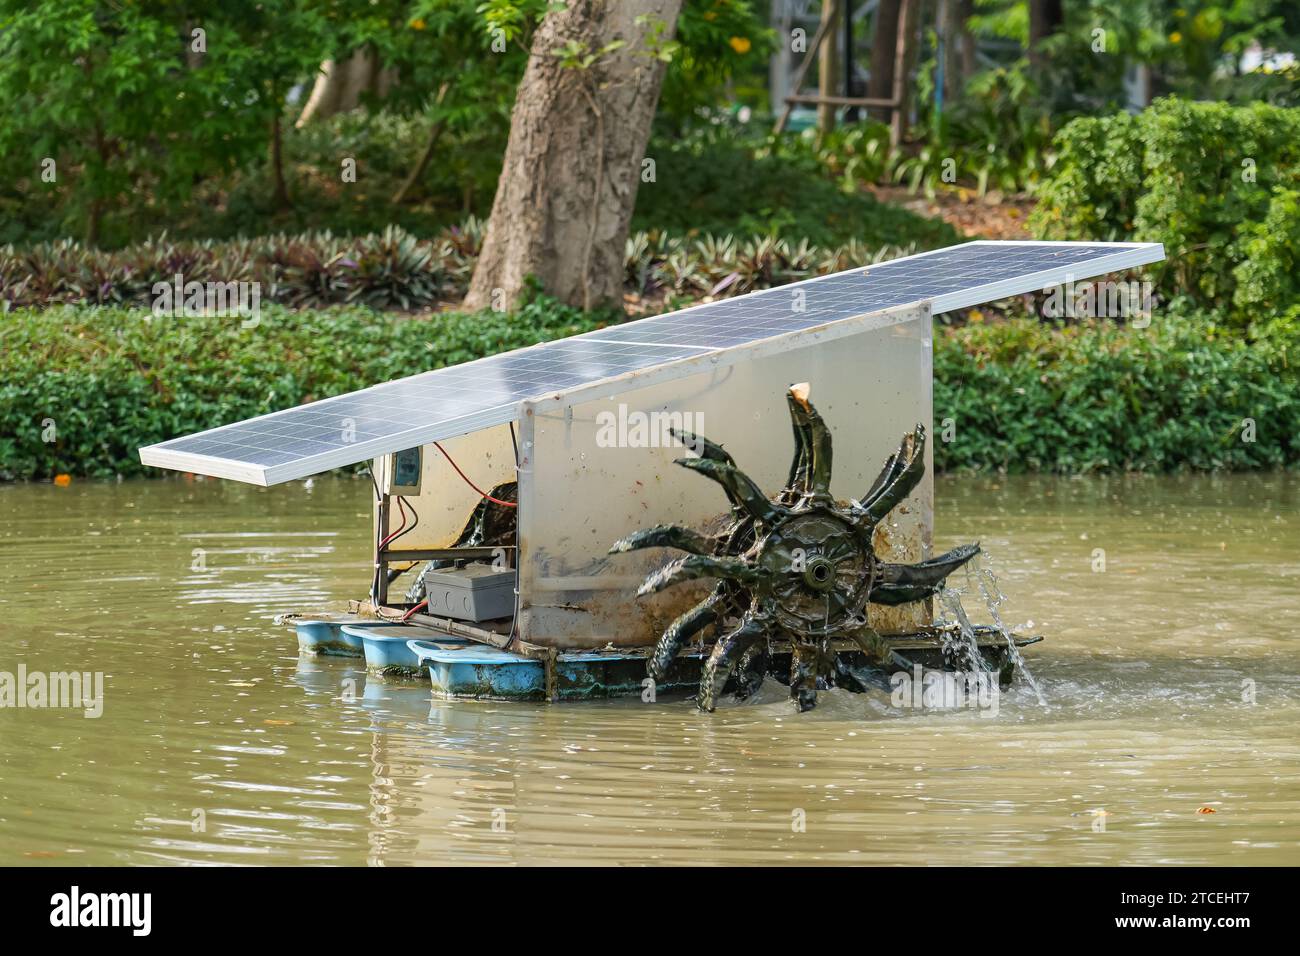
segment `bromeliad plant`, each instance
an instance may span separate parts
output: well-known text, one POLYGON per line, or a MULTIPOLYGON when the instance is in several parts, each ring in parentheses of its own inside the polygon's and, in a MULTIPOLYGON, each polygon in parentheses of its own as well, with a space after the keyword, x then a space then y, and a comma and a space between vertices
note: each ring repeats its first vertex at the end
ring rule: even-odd
POLYGON ((657 526, 633 533, 614 544, 611 553, 666 546, 688 553, 648 576, 638 593, 642 597, 687 580, 710 579, 718 581, 707 597, 668 626, 651 655, 647 668, 652 679, 663 681, 685 643, 716 627, 720 632, 703 670, 697 701, 700 709, 713 712, 734 671, 737 698, 749 697, 773 669, 772 641, 787 641, 792 649, 788 684, 800 711, 815 707, 818 689, 840 686, 860 692, 866 689, 840 660, 832 643, 851 640, 874 664, 892 661, 891 648, 869 622, 868 604, 899 605, 933 596, 949 575, 979 552, 978 544, 964 546, 915 565, 886 563, 877 557, 872 540, 876 526, 911 493, 924 474, 925 429, 921 424, 901 442, 861 501, 837 502, 830 494, 833 437, 809 398, 807 383, 790 387, 787 397, 796 446, 786 486, 769 500, 720 445, 686 432, 677 435, 699 454, 675 462, 719 483, 731 504, 730 519, 721 531, 709 536, 678 525, 657 526))
MULTIPOLYGON (((323 232, 226 241, 173 241, 165 235, 119 251, 94 250, 68 239, 24 249, 0 245, 0 310, 25 306, 44 308, 60 305, 115 305, 149 307, 155 282, 172 283, 178 273, 187 281, 261 282, 261 301, 306 309, 347 303, 405 312, 435 309, 462 299, 482 243, 483 223, 474 218, 425 240, 392 225, 382 233, 350 238, 323 232)), ((730 235, 688 238, 654 231, 630 235, 625 252, 625 290, 641 298, 730 296, 913 253, 915 247, 874 246, 855 240, 836 248, 768 237, 739 240, 730 235)))

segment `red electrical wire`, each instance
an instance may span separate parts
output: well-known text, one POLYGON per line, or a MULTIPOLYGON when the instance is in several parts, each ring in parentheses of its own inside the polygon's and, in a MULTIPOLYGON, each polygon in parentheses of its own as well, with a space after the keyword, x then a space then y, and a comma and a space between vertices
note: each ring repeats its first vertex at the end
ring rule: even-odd
POLYGON ((494 497, 485 492, 472 482, 459 467, 451 457, 439 443, 435 441, 434 444, 447 459, 453 468, 464 481, 484 499, 505 507, 517 508, 517 503, 502 500, 494 497))
POLYGON ((394 496, 398 504, 398 509, 401 516, 401 523, 398 529, 382 540, 379 547, 381 551, 389 544, 408 530, 406 527, 407 519, 404 502, 402 496, 394 496))
POLYGON ((417 604, 410 608, 402 617, 402 621, 406 621, 423 607, 427 608, 428 602, 428 598, 425 598, 417 604))

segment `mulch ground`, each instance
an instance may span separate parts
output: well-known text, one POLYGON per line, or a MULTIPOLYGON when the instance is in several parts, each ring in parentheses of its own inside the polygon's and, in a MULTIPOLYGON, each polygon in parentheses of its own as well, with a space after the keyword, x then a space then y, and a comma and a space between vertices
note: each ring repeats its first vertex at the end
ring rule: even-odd
POLYGON ((1026 220, 1034 205, 1033 199, 1007 196, 994 189, 981 198, 974 190, 960 188, 938 191, 932 199, 921 193, 913 194, 902 186, 874 186, 870 189, 879 200, 901 206, 919 215, 942 218, 965 236, 986 239, 1028 239, 1032 237, 1026 226, 1026 220))

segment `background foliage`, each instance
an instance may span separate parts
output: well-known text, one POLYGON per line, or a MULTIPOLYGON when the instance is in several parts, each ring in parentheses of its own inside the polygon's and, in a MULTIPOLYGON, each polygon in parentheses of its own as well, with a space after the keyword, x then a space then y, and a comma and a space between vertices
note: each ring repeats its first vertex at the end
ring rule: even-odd
MULTIPOLYGON (((151 306, 156 282, 172 285, 178 273, 188 282, 259 282, 261 300, 302 308, 358 303, 381 309, 419 312, 456 303, 464 296, 483 239, 483 222, 472 219, 423 240, 393 225, 378 234, 344 238, 327 232, 226 241, 157 239, 116 251, 89 249, 69 239, 26 248, 0 247, 0 311, 62 304, 151 306)), ((633 233, 625 245, 624 284, 629 295, 654 298, 729 296, 895 257, 954 240, 956 234, 944 224, 921 219, 902 210, 863 199, 866 210, 885 209, 889 214, 857 223, 860 237, 828 247, 762 234, 738 238, 731 234, 672 235, 662 229, 633 233)))
POLYGON ((1295 215, 1294 189, 1300 185, 1300 110, 1260 104, 1197 103, 1167 97, 1139 114, 1075 119, 1057 135, 1058 161, 1041 192, 1034 222, 1047 238, 1129 239, 1164 242, 1168 261, 1156 273, 1167 277, 1174 293, 1185 295, 1204 307, 1236 308, 1239 319, 1245 323, 1278 314, 1295 302, 1296 286, 1288 264, 1294 261, 1295 215))
MULTIPOLYGON (((158 318, 140 310, 63 308, 21 313, 0 331, 0 477, 40 479, 63 473, 101 477, 141 474, 136 447, 409 374, 592 329, 622 317, 579 313, 539 297, 515 315, 445 313, 419 321, 357 307, 307 311, 268 307, 255 331, 227 318, 158 318), (41 440, 44 419, 54 418, 59 438, 52 447, 41 440)), ((1300 463, 1300 361, 1294 329, 1270 332, 1248 343, 1202 313, 1164 317, 1145 330, 1102 322, 1050 326, 1031 318, 937 329, 935 345, 935 420, 938 433, 945 418, 953 419, 957 440, 933 442, 938 470, 1151 471, 1292 466, 1300 463), (1256 422, 1256 441, 1242 441, 1245 418, 1256 422)))
MULTIPOLYGON (((0 157, 0 339, 0 477, 137 473, 134 446, 403 374, 611 322, 536 300, 515 316, 445 313, 464 293, 494 193, 530 38, 550 0, 135 0, 0 0, 0 157), (148 317, 152 286, 180 272, 189 280, 261 282, 264 317, 254 336, 229 319, 148 317), (393 81, 341 114, 296 123, 324 65, 361 54, 380 64, 393 81), (31 429, 48 414, 60 422, 54 456, 31 429), (342 159, 356 161, 356 182, 340 179, 342 159)), ((1163 241, 1169 260, 1153 272, 1160 301, 1149 330, 1110 320, 1039 324, 1018 301, 937 328, 935 418, 953 417, 960 440, 935 446, 940 468, 1082 470, 1270 467, 1296 464, 1295 344, 1300 340, 1300 74, 1300 6, 1290 0, 1064 0, 1062 20, 1031 54, 1026 0, 976 0, 965 28, 978 44, 976 68, 954 89, 943 80, 934 5, 926 4, 915 56, 915 95, 904 142, 892 146, 885 125, 844 115, 835 127, 773 134, 767 56, 788 40, 769 28, 770 4, 759 0, 685 0, 649 145, 657 174, 641 186, 624 260, 626 302, 641 313, 733 294, 960 241, 959 232, 932 212, 945 202, 1037 201, 1030 228, 1045 238, 1163 241), (1138 73, 1159 98, 1145 110, 1131 100, 1138 73), (1244 417, 1258 421, 1257 443, 1239 440, 1244 417)))

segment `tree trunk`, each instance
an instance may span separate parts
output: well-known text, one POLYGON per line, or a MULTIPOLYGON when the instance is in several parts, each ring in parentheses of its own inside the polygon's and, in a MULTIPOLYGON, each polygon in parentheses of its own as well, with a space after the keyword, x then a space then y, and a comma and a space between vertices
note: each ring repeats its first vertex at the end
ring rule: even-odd
POLYGON ((98 245, 100 237, 100 231, 103 214, 103 201, 97 196, 90 203, 87 216, 84 244, 92 248, 98 245))
POLYGON ((957 15, 959 19, 959 31, 961 39, 961 71, 963 83, 978 71, 978 63, 976 53, 976 40, 974 34, 969 25, 969 20, 974 14, 974 0, 956 0, 957 6, 957 15))
POLYGON ((395 71, 383 66, 370 48, 363 47, 353 51, 349 57, 342 61, 326 60, 322 62, 308 99, 295 125, 298 129, 314 119, 323 119, 358 108, 364 94, 369 93, 380 98, 385 97, 395 81, 395 71))
POLYGON ((288 193, 283 166, 281 124, 281 119, 277 114, 272 121, 271 128, 269 150, 269 159, 272 173, 274 193, 273 197, 274 205, 277 211, 282 211, 290 208, 291 204, 288 193))
POLYGON ((892 93, 892 99, 896 104, 890 123, 890 144, 896 148, 902 143, 911 121, 911 100, 914 92, 911 80, 920 44, 919 32, 921 0, 900 0, 899 30, 896 40, 896 51, 892 93))
MULTIPOLYGON (((841 79, 839 33, 838 29, 840 13, 838 0, 822 0, 821 13, 821 23, 830 25, 826 31, 818 53, 818 68, 819 96, 838 96, 841 79)), ((830 104, 819 104, 818 109, 818 128, 823 133, 834 129, 837 107, 830 104)))
POLYGON ((528 65, 518 88, 504 161, 482 249, 465 303, 467 309, 509 308, 517 304, 531 275, 550 296, 586 309, 621 302, 626 238, 666 63, 645 53, 652 34, 646 15, 666 24, 662 39, 671 40, 682 0, 646 0, 636 4, 607 0, 574 0, 546 14, 533 38, 528 65), (590 67, 569 66, 555 53, 575 40, 591 55, 618 39, 627 45, 600 55, 590 67))
MULTIPOLYGON (((406 201, 410 193, 422 178, 427 169, 437 145, 446 126, 446 117, 438 117, 432 124, 419 160, 394 195, 391 201, 393 205, 399 205, 406 201)), ((436 113, 443 102, 450 87, 450 82, 445 82, 440 85, 431 111, 436 113)))
POLYGON ((1061 25, 1064 19, 1063 14, 1062 0, 1029 0, 1029 44, 1028 53, 1031 64, 1041 67, 1045 62, 1041 47, 1041 41, 1053 34, 1061 25))
MULTIPOLYGON (((86 225, 85 246, 94 247, 99 243, 105 204, 102 195, 96 194, 90 203, 86 225)), ((100 121, 97 117, 94 124, 94 144, 99 163, 100 172, 108 168, 110 159, 110 150, 100 121)), ((96 182, 93 187, 97 190, 103 188, 96 182)))
MULTIPOLYGON (((880 0, 875 15, 872 30, 872 45, 867 96, 873 99, 888 99, 892 96, 898 26, 901 4, 901 0, 880 0)), ((890 117, 888 108, 874 107, 872 112, 875 117, 883 122, 888 122, 890 117)))
POLYGON ((962 90, 964 79, 962 74, 960 5, 958 0, 939 0, 936 16, 939 33, 942 39, 943 57, 943 82, 942 87, 944 108, 948 109, 958 98, 962 90))

